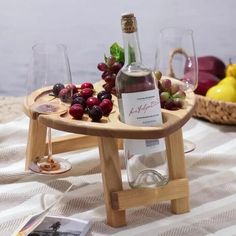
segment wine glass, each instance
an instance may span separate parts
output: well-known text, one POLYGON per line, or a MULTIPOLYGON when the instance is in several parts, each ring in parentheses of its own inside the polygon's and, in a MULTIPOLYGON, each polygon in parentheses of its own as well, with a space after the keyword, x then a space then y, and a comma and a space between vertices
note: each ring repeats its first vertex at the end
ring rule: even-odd
MULTIPOLYGON (((174 78, 183 82, 181 85, 181 89, 187 93, 196 89, 198 84, 198 66, 197 59, 195 51, 195 46, 193 36, 193 30, 189 29, 174 27, 167 27, 160 30, 159 44, 156 53, 154 71, 160 71, 163 76, 174 78)), ((188 140, 184 140, 184 152, 186 153, 195 150, 195 144, 188 140)))
MULTIPOLYGON (((68 57, 65 46, 61 44, 37 44, 32 47, 32 56, 27 84, 27 104, 31 114, 35 115, 45 114, 49 115, 59 113, 61 114, 67 112, 69 106, 58 97, 59 88, 61 89, 70 84, 71 84, 71 75, 68 57)), ((63 158, 54 158, 52 154, 51 127, 47 127, 48 153, 46 157, 40 157, 35 161, 30 164, 29 168, 34 172, 42 174, 54 174, 63 173, 71 169, 71 164, 63 158)), ((72 88, 68 88, 68 97, 73 93, 72 88)))

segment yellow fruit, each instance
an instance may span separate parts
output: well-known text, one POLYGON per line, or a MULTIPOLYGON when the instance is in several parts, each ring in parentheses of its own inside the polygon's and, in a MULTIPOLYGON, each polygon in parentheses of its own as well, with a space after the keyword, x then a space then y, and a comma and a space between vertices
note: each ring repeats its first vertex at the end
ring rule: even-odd
POLYGON ((233 88, 233 87, 226 84, 220 85, 221 84, 217 84, 209 89, 206 94, 206 97, 208 97, 212 99, 221 101, 230 102, 236 102, 236 89, 233 88))
POLYGON ((226 77, 231 76, 235 77, 236 79, 236 64, 231 63, 231 60, 230 63, 227 65, 226 70, 226 77))
POLYGON ((236 78, 233 77, 233 76, 230 76, 226 77, 220 81, 217 85, 227 85, 231 86, 236 89, 236 78))

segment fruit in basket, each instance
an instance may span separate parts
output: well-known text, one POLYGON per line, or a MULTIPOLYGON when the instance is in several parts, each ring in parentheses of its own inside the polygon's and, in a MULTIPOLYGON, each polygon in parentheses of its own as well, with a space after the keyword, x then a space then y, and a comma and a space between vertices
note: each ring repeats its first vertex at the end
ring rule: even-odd
POLYGON ((213 75, 214 75, 220 79, 225 77, 226 67, 225 63, 220 59, 218 57, 212 56, 200 56, 202 57, 198 57, 198 65, 199 71, 201 71, 209 73, 213 75))
POLYGON ((232 76, 228 76, 226 77, 219 82, 218 84, 223 85, 224 84, 225 85, 229 85, 236 89, 236 78, 232 76))
POLYGON ((236 89, 231 86, 227 84, 217 84, 209 89, 206 94, 206 97, 216 100, 220 101, 229 102, 236 102, 236 89))
POLYGON ((230 58, 229 63, 226 68, 226 77, 230 76, 234 76, 232 77, 236 78, 236 64, 232 63, 231 59, 230 58))
POLYGON ((200 95, 205 96, 208 89, 217 84, 218 84, 219 80, 216 76, 210 73, 203 71, 199 71, 198 78, 198 85, 195 91, 194 91, 195 93, 200 95))

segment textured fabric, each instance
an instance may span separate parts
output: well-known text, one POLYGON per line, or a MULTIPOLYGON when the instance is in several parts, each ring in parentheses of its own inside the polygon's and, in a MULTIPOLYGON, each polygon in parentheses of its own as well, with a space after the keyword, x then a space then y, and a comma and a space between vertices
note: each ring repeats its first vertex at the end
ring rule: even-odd
POLYGON ((4 96, 0 96, 0 123, 5 123, 10 121, 23 114, 22 109, 23 111, 23 105, 22 105, 24 97, 4 96))
MULTIPOLYGON (((171 214, 169 201, 163 202, 145 207, 141 207, 127 210, 127 226, 115 229, 105 224, 106 218, 103 196, 102 180, 99 171, 98 148, 57 155, 69 160, 73 166, 71 172, 55 176, 49 176, 39 175, 24 171, 25 153, 28 124, 28 118, 23 116, 13 121, 0 125, 0 236, 9 236, 29 214, 38 212, 47 206, 72 184, 72 188, 57 205, 50 210, 50 214, 76 217, 91 220, 92 225, 88 235, 161 235, 165 236, 188 235, 236 235, 236 127, 215 125, 193 119, 184 126, 184 137, 195 142, 197 146, 195 151, 186 155, 187 170, 190 181, 190 198, 191 212, 180 215, 171 214)), ((125 170, 121 170, 124 181, 124 187, 127 187, 125 170)), ((60 135, 55 130, 52 135, 60 135)))

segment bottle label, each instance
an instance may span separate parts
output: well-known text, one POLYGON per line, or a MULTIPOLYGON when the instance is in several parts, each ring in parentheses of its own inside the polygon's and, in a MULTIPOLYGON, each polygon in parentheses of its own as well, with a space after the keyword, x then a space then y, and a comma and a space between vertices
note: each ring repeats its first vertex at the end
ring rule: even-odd
MULTIPOLYGON (((126 124, 140 126, 156 126, 162 124, 162 120, 159 94, 157 89, 156 89, 146 91, 133 93, 122 93, 122 101, 124 116, 124 121, 126 124)), ((131 153, 136 154, 145 152, 147 153, 164 151, 165 147, 164 138, 159 139, 135 140, 125 140, 125 146, 131 153)))

